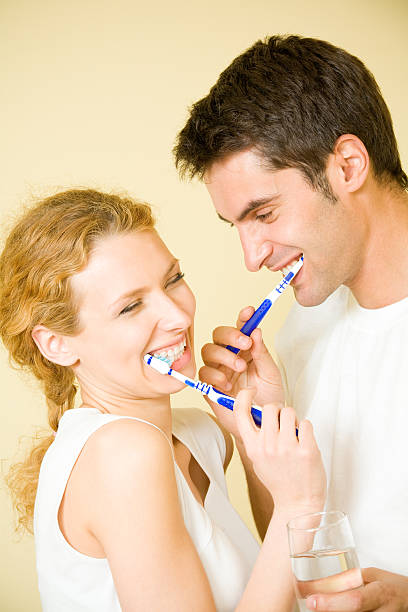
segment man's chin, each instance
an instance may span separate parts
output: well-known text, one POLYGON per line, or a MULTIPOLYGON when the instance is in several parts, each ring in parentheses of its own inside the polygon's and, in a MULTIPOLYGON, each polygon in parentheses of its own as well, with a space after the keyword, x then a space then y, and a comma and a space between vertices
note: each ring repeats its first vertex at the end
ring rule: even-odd
POLYGON ((298 304, 304 307, 311 307, 318 306, 324 302, 336 289, 333 289, 333 291, 317 292, 312 292, 306 288, 294 288, 294 295, 296 300, 298 304))

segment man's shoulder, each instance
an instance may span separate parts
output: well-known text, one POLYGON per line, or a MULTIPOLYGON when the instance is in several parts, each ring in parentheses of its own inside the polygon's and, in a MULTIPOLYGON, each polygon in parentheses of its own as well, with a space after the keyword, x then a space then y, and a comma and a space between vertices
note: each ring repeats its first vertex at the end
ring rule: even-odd
POLYGON ((275 339, 275 346, 278 357, 282 364, 287 365, 294 360, 303 362, 311 353, 317 342, 322 341, 327 334, 331 333, 346 312, 350 292, 345 286, 341 286, 320 305, 311 307, 305 307, 295 303, 291 309, 284 324, 275 339))
POLYGON ((328 327, 332 327, 339 320, 346 310, 350 292, 348 288, 344 286, 340 286, 337 290, 330 295, 324 302, 317 306, 306 307, 301 305, 296 302, 292 307, 281 329, 278 334, 279 339, 283 340, 292 337, 296 339, 318 336, 328 327))

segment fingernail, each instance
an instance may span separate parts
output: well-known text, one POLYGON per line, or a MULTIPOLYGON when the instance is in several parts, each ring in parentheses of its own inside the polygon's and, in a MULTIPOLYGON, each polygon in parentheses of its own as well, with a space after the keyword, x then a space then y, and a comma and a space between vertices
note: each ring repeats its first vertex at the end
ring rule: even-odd
POLYGON ((249 338, 241 336, 238 340, 238 343, 240 347, 245 348, 249 348, 250 344, 250 342, 249 338))
POLYGON ((311 597, 306 600, 306 604, 308 609, 310 609, 315 610, 317 607, 317 601, 315 598, 311 597))
POLYGON ((227 391, 230 391, 232 388, 232 384, 230 382, 226 382, 224 386, 227 391))

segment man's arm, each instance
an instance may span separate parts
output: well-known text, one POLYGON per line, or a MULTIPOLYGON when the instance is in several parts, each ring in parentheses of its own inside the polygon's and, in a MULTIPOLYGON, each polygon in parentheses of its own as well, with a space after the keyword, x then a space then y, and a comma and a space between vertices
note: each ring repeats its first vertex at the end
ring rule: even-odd
POLYGON ((308 609, 323 612, 408 612, 408 577, 375 568, 367 568, 362 570, 363 579, 365 584, 362 588, 335 594, 318 594, 308 597, 306 601, 308 609))

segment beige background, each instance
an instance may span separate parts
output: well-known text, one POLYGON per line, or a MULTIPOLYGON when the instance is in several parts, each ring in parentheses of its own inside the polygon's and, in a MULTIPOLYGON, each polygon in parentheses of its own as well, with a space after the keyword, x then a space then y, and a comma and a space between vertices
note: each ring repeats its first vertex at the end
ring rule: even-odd
MULTIPOLYGON (((404 0, 344 0, 337 2, 314 0, 254 0, 248 1, 224 0, 157 2, 130 0, 0 0, 1 150, 0 215, 3 229, 26 199, 72 186, 90 186, 103 189, 125 190, 155 204, 162 234, 181 262, 198 301, 196 332, 196 350, 209 339, 212 328, 221 322, 233 323, 238 308, 249 303, 257 304, 279 278, 265 271, 253 276, 245 270, 235 232, 218 222, 204 187, 199 184, 181 184, 173 167, 171 150, 176 133, 184 125, 188 106, 206 93, 222 69, 237 55, 257 39, 273 33, 297 33, 327 39, 360 56, 376 76, 391 110, 405 168, 408 160, 408 122, 406 118, 408 41, 407 36, 408 1, 404 0)), ((12 511, 3 486, 0 491, 0 609, 4 612, 39 612, 32 538, 16 539, 12 532, 12 511)), ((31 434, 34 426, 45 424, 45 408, 35 383, 8 368, 4 349, 0 350, 1 415, 0 454, 4 470, 16 451, 19 437, 31 434)), ((252 529, 241 471, 235 461, 230 478, 231 497, 252 529)), ((263 327, 270 342, 283 320, 293 297, 284 295, 263 327)), ((186 390, 174 397, 174 406, 204 405, 203 400, 186 390)))

